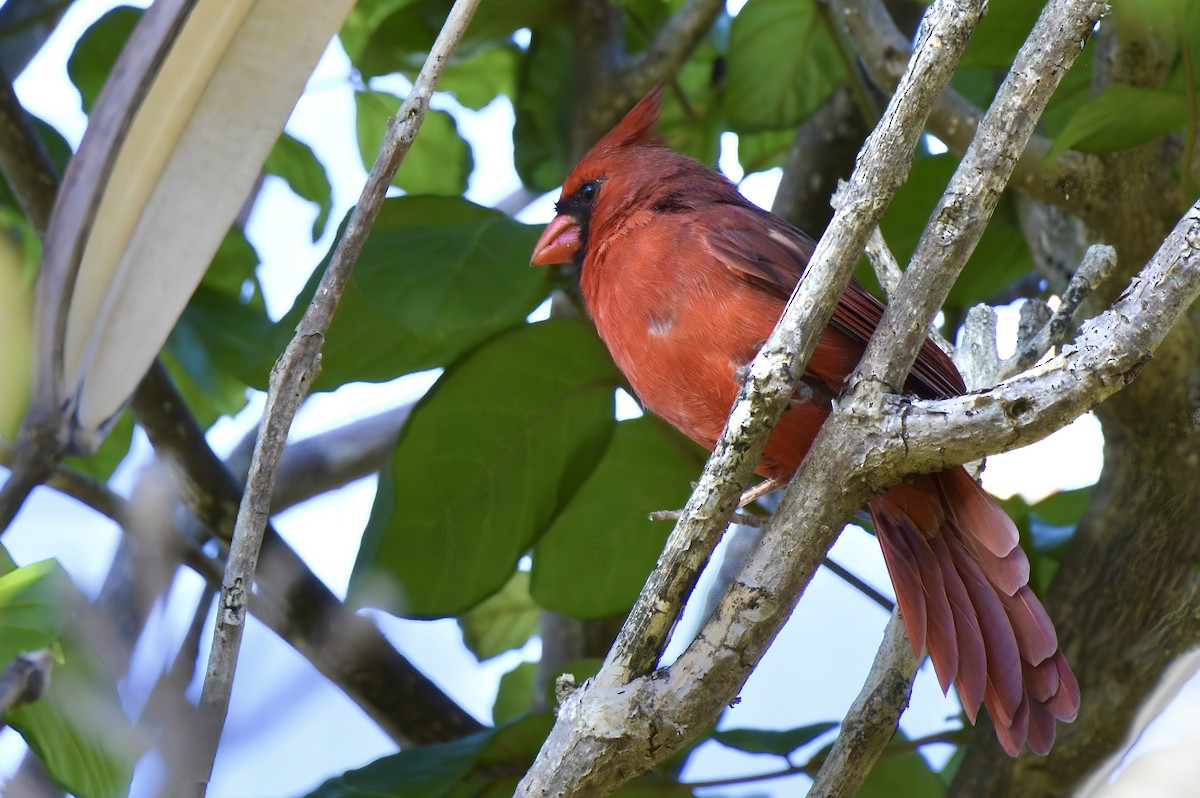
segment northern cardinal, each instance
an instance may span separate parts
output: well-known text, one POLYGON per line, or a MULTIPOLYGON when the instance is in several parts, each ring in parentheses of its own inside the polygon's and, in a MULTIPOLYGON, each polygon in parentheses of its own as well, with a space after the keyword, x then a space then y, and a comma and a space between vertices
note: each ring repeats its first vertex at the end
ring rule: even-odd
MULTIPOLYGON (((749 203, 725 177, 666 147, 652 131, 660 112, 661 89, 654 89, 580 160, 564 181, 555 216, 536 243, 531 264, 575 263, 581 266, 581 291, 598 332, 644 406, 711 451, 739 391, 739 370, 749 363, 774 327, 814 248, 813 240, 787 222, 749 203)), ((986 703, 1002 747, 1014 757, 1026 742, 1035 753, 1046 754, 1055 738, 1055 719, 1073 721, 1080 703, 1079 686, 1058 644, 1052 621, 1028 585, 1029 565, 1011 519, 962 467, 905 481, 867 504, 916 655, 927 648, 944 692, 954 683, 972 724, 981 703, 986 703)), ((854 283, 842 295, 829 326, 823 331, 799 389, 769 440, 756 471, 769 478, 786 478, 795 472, 881 318, 884 304, 854 283)), ((964 394, 964 381, 946 354, 926 340, 905 389, 929 399, 964 394)))

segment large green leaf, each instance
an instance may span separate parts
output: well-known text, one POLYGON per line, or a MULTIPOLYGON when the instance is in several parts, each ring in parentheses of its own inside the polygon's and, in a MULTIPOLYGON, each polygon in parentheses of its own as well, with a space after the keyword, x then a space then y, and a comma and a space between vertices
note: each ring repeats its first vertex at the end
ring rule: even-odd
POLYGON ((58 639, 67 621, 69 596, 74 592, 70 579, 55 560, 44 560, 0 575, 0 670, 6 667, 19 653, 48 647, 58 639))
POLYGON ((988 12, 976 28, 960 61, 961 66, 969 68, 981 67, 999 69, 1007 69, 1013 62, 1017 52, 1026 39, 1045 4, 1045 0, 1005 0, 1001 2, 989 4, 988 12))
POLYGON ((454 60, 447 67, 439 84, 439 90, 452 94, 459 103, 474 110, 480 110, 500 94, 511 98, 515 92, 517 63, 521 52, 514 46, 507 44, 486 49, 465 60, 454 60))
POLYGON ((517 776, 528 768, 549 731, 553 718, 547 713, 522 718, 500 728, 487 730, 453 742, 409 748, 327 781, 310 794, 308 798, 464 798, 468 796, 490 796, 511 795, 517 776))
POLYGON ((1078 109, 1054 142, 1045 158, 1050 159, 1069 149, 1092 153, 1110 152, 1133 147, 1183 127, 1187 120, 1187 104, 1184 96, 1164 90, 1114 83, 1105 88, 1098 96, 1078 109))
POLYGON ((498 592, 458 619, 465 646, 481 661, 488 659, 506 651, 523 646, 537 629, 541 610, 531 597, 529 590, 529 573, 525 571, 516 571, 506 585, 498 592))
POLYGON ((821 18, 817 0, 749 0, 733 20, 729 45, 726 104, 730 124, 740 133, 796 127, 822 105, 843 78, 844 71, 836 43, 821 18))
POLYGON ((143 13, 142 9, 128 6, 120 6, 113 9, 100 18, 80 37, 67 63, 67 74, 80 93, 84 110, 89 113, 104 86, 121 50, 143 13))
POLYGON ((131 725, 120 706, 116 690, 95 653, 69 633, 62 643, 63 662, 54 669, 47 693, 39 701, 12 709, 5 717, 22 736, 50 776, 65 789, 78 796, 89 798, 123 798, 127 795, 136 756, 131 725))
MULTIPOLYGON (((430 110, 402 165, 395 175, 393 184, 412 194, 460 195, 466 190, 468 178, 474 167, 470 146, 459 134, 453 117, 443 111, 430 110)), ((388 93, 372 91, 355 92, 357 134, 360 151, 365 168, 369 170, 377 157, 388 126, 388 120, 400 107, 402 99, 388 93)))
POLYGON ((838 727, 838 722, 828 721, 785 730, 749 729, 727 729, 714 732, 710 738, 725 746, 750 753, 763 753, 786 757, 798 748, 808 744, 830 731, 838 727))
POLYGON ((247 402, 245 379, 242 374, 271 339, 275 326, 268 317, 255 274, 260 258, 239 229, 232 229, 223 241, 212 263, 169 337, 161 358, 192 412, 205 429, 221 416, 237 413, 247 402))
POLYGON ((502 676, 498 688, 492 711, 494 724, 504 723, 530 711, 536 687, 538 665, 532 662, 523 662, 502 676))
POLYGON ((328 780, 311 793, 308 798, 438 798, 445 795, 467 774, 493 734, 490 729, 453 742, 410 748, 328 780))
POLYGON ((514 99, 515 122, 513 131, 515 165, 522 182, 533 191, 545 192, 561 184, 573 163, 570 156, 571 132, 571 115, 575 86, 571 71, 561 67, 574 57, 576 44, 571 26, 565 22, 534 32, 527 54, 519 63, 516 95, 514 99))
MULTIPOLYGON (((540 228, 521 224, 497 212, 454 197, 403 197, 386 200, 368 238, 326 338, 317 390, 331 389, 350 381, 384 381, 412 372, 448 365, 463 353, 498 332, 519 323, 545 298, 551 287, 549 271, 529 268, 528 261, 540 228)), ((257 387, 265 387, 268 371, 305 311, 323 273, 324 267, 317 270, 272 335, 261 343, 256 364, 242 375, 257 387)))
MULTIPOLYGON (((343 34, 350 57, 363 76, 369 77, 400 72, 412 77, 422 64, 452 5, 452 0, 371 0, 357 5, 366 7, 352 14, 343 34)), ((557 17, 565 17, 566 6, 555 0, 506 0, 502 3, 482 3, 476 12, 456 53, 455 58, 469 59, 482 50, 511 42, 513 32, 523 28, 537 30, 552 22, 557 17)))
POLYGON ((384 474, 355 568, 354 584, 360 586, 373 575, 390 575, 400 595, 393 608, 410 617, 436 617, 462 613, 499 589, 508 580, 519 557, 541 536, 600 460, 613 430, 613 393, 619 378, 602 344, 585 325, 562 320, 520 326, 496 337, 448 369, 413 411, 401 433, 389 471, 384 474))
POLYGON ((318 213, 312 227, 312 237, 315 242, 324 233, 332 207, 332 188, 324 165, 318 160, 310 146, 283 132, 263 166, 265 172, 282 178, 296 195, 317 205, 318 213))
POLYGON ((890 756, 887 752, 876 763, 858 794, 858 798, 895 798, 900 795, 906 798, 941 798, 945 791, 945 786, 923 757, 916 750, 890 756))
MULTIPOLYGON (((392 15, 413 4, 418 0, 358 0, 348 15, 339 36, 342 45, 347 54, 361 71, 362 67, 359 63, 371 37, 382 23, 392 15)), ((373 76, 368 73, 363 72, 364 76, 373 76)))
MULTIPOLYGON (((958 310, 988 299, 1015 280, 1033 269, 1032 259, 1010 203, 1002 202, 950 294, 945 305, 948 310, 958 310)), ((938 201, 958 163, 957 159, 949 154, 922 158, 915 161, 908 181, 900 189, 881 222, 882 234, 902 266, 906 265, 938 201)))
POLYGON ((780 130, 738 135, 738 157, 740 165, 747 174, 782 166, 795 136, 794 130, 780 130))
POLYGON ((63 638, 73 603, 79 598, 68 576, 53 559, 12 570, 6 551, 0 554, 0 663, 1 671, 20 653, 54 646, 62 655, 62 662, 55 667, 47 691, 39 700, 4 712, 4 720, 21 734, 53 779, 71 792, 89 798, 117 798, 126 794, 132 769, 132 755, 126 748, 130 738, 128 719, 121 713, 114 686, 106 679, 95 655, 69 636, 63 638))
POLYGON ((534 598, 547 609, 581 618, 601 618, 624 612, 631 607, 661 551, 672 525, 647 519, 651 511, 681 508, 690 493, 690 482, 704 465, 700 449, 650 416, 621 422, 607 451, 595 470, 558 516, 534 549, 531 588, 534 598))

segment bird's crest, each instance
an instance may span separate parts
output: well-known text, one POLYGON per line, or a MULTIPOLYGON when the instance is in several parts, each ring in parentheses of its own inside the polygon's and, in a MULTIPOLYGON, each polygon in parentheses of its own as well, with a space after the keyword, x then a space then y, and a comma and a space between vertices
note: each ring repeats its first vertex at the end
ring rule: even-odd
POLYGON ((618 150, 633 145, 657 145, 662 143, 662 139, 655 134, 653 130, 660 116, 663 92, 663 88, 660 84, 652 89, 626 114, 624 118, 595 145, 593 152, 618 150))

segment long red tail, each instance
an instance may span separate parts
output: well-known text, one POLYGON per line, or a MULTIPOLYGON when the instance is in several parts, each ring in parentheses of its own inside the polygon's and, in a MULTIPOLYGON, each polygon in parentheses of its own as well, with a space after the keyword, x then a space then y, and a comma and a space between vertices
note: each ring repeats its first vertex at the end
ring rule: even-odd
POLYGON ((987 705, 1002 747, 1013 757, 1025 743, 1039 755, 1047 754, 1055 738, 1055 719, 1073 721, 1080 705, 1080 688, 1058 644, 1054 627, 1040 601, 1028 586, 1029 562, 1018 544, 1018 531, 1009 517, 961 467, 901 484, 868 504, 915 653, 927 648, 944 692, 954 682, 967 715, 974 724, 980 703, 987 705))

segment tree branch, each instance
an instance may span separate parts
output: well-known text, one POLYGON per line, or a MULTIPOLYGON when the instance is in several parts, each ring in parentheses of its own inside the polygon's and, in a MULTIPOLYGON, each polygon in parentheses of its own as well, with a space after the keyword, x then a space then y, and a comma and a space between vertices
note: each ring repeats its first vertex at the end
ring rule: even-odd
MULTIPOLYGON (((1096 157, 1073 152, 1064 153, 1049 164, 1042 164, 1051 142, 1035 135, 1018 157, 1012 186, 1037 198, 1087 217, 1089 209, 1096 203, 1096 194, 1104 183, 1103 163, 1096 157)), ((894 91, 911 50, 908 38, 899 30, 881 0, 829 0, 834 11, 862 58, 873 81, 886 92, 894 91)), ((956 152, 963 153, 973 139, 984 112, 952 89, 947 89, 930 116, 929 130, 956 152)), ((1060 67, 1054 64, 1052 74, 1056 74, 1060 67)))
POLYGON ((882 425, 877 433, 871 431, 873 459, 904 459, 915 472, 937 471, 992 453, 1019 448, 1046 436, 1114 394, 1133 379, 1200 294, 1200 202, 1191 208, 1110 310, 1084 324, 1079 336, 1056 357, 987 391, 941 400, 921 400, 897 396, 886 397, 880 416, 869 415, 882 425))
MULTIPOLYGON (((699 44, 724 6, 724 0, 687 0, 662 27, 648 48, 633 59, 627 58, 608 40, 595 40, 606 31, 595 25, 578 31, 581 42, 581 71, 585 77, 580 94, 587 102, 577 104, 577 120, 573 128, 573 148, 580 154, 616 122, 618 117, 655 85, 666 82, 699 44), (607 70, 599 64, 603 61, 616 67, 607 70)), ((590 0, 575 4, 585 15, 580 22, 585 25, 612 10, 608 0, 590 0), (592 11, 582 11, 588 6, 596 7, 592 11)))
POLYGON ((849 88, 843 86, 838 88, 826 103, 798 128, 783 165, 783 174, 771 208, 772 212, 813 235, 818 235, 827 225, 833 212, 829 201, 840 180, 848 176, 854 167, 854 160, 870 130, 849 88))
MULTIPOLYGON (((1008 181, 1061 77, 1074 61, 1107 6, 1098 0, 1060 0, 1047 4, 977 130, 918 243, 897 295, 892 299, 855 373, 894 391, 899 388, 913 365, 927 330, 970 254, 974 251, 1008 181)), ((851 394, 856 379, 851 377, 851 394)))
MULTIPOLYGON (((250 611, 309 660, 324 675, 346 692, 386 732, 401 745, 446 742, 478 731, 483 727, 399 654, 368 618, 359 617, 343 605, 271 526, 267 526, 257 583, 258 591, 250 611)), ((202 524, 224 541, 231 539, 235 509, 242 490, 210 447, 160 363, 153 366, 133 396, 133 409, 158 455, 171 472, 186 505, 202 524)), ((221 578, 206 567, 208 560, 197 561, 184 541, 184 562, 213 581, 221 578)))
MULTIPOLYGON (((867 140, 843 202, 813 255, 807 271, 775 331, 751 365, 743 392, 663 555, 601 671, 562 705, 557 722, 535 763, 518 788, 518 796, 600 795, 644 771, 679 748, 694 731, 709 723, 736 692, 788 614, 787 598, 798 599, 799 581, 790 593, 735 583, 702 633, 673 666, 651 674, 686 595, 693 587, 698 570, 707 559, 761 453, 771 429, 792 394, 819 335, 849 279, 869 234, 906 175, 926 116, 950 78, 968 36, 982 14, 982 3, 938 2, 931 8, 922 40, 879 126, 867 140)), ((868 496, 861 489, 856 496, 842 496, 809 516, 825 526, 829 543, 845 518, 868 496)), ((773 558, 794 546, 777 541, 770 550, 773 558)), ((846 470, 826 483, 842 485, 846 470)), ((810 564, 815 570, 824 550, 810 564)))
MULTIPOLYGON (((280 458, 271 505, 271 513, 277 513, 317 496, 377 472, 385 465, 394 450, 397 437, 413 407, 411 402, 286 445, 280 458)), ((225 460, 225 466, 240 480, 244 480, 249 470, 256 432, 252 430, 225 460)))
MULTIPOLYGON (((93 509, 118 524, 122 524, 124 519, 128 518, 129 508, 128 501, 108 488, 105 484, 90 476, 66 467, 58 466, 52 472, 44 484, 68 496, 93 509)), ((14 448, 0 440, 0 466, 11 468, 18 455, 14 448)))
POLYGON ((222 586, 211 650, 199 706, 201 732, 195 750, 197 767, 192 782, 196 795, 204 796, 226 717, 246 615, 270 509, 277 464, 285 445, 292 419, 320 370, 320 349, 334 312, 395 173, 410 148, 423 120, 431 97, 444 68, 458 44, 480 0, 457 0, 417 77, 407 100, 390 122, 381 149, 339 243, 291 342, 273 369, 266 406, 235 528, 222 586))

